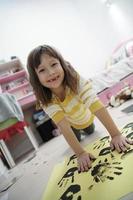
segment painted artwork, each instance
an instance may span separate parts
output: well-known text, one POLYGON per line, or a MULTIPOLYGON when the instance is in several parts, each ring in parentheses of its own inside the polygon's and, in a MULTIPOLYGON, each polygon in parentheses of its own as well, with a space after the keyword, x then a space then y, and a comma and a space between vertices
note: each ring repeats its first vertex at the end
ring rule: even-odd
MULTIPOLYGON (((99 139, 95 142, 86 146, 86 150, 93 153, 96 158, 93 162, 92 167, 88 172, 78 173, 76 161, 76 156, 72 155, 70 158, 66 158, 64 162, 56 165, 51 176, 46 189, 43 196, 42 200, 53 200, 51 199, 58 200, 120 200, 124 196, 133 193, 133 145, 129 145, 129 147, 126 152, 120 153, 120 154, 115 151, 111 151, 109 143, 110 141, 109 135, 99 139)), ((122 130, 122 134, 128 138, 133 140, 133 123, 130 123, 124 126, 122 130)))

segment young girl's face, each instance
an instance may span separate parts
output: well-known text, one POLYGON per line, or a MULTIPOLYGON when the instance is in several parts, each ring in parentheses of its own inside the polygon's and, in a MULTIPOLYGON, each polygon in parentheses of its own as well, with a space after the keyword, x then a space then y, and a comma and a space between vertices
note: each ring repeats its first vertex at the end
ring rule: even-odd
POLYGON ((57 59, 46 54, 42 54, 40 62, 40 64, 37 69, 35 69, 37 75, 41 84, 46 87, 52 90, 54 90, 59 89, 62 85, 64 78, 64 72, 62 67, 58 59, 57 59))

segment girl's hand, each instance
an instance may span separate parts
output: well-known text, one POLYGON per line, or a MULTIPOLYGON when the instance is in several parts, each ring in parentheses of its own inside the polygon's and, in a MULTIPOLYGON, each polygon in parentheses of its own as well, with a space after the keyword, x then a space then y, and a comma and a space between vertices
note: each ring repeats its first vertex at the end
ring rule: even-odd
POLYGON ((117 136, 113 136, 111 141, 110 144, 112 150, 115 149, 120 153, 123 152, 125 152, 128 148, 129 147, 128 144, 133 144, 133 141, 129 140, 125 137, 121 135, 115 135, 117 136))
POLYGON ((89 153, 84 151, 84 152, 77 156, 78 167, 78 171, 81 172, 88 171, 91 167, 92 161, 94 161, 96 159, 93 155, 89 153))

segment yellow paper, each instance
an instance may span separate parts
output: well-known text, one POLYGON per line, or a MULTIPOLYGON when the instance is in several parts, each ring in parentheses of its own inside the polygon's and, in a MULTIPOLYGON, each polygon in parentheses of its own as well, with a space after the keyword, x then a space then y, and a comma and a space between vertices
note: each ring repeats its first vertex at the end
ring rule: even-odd
MULTIPOLYGON (((123 196, 133 191, 133 145, 129 145, 130 147, 127 152, 119 154, 115 151, 110 151, 109 137, 105 136, 104 138, 99 139, 95 142, 86 146, 86 150, 92 153, 96 158, 92 165, 92 168, 87 172, 82 173, 78 173, 76 161, 76 156, 74 155, 69 158, 66 158, 64 162, 55 166, 55 167, 51 176, 48 184, 43 196, 42 200, 119 200, 123 196)), ((133 140, 133 123, 126 125, 122 130, 122 134, 128 138, 133 140)))

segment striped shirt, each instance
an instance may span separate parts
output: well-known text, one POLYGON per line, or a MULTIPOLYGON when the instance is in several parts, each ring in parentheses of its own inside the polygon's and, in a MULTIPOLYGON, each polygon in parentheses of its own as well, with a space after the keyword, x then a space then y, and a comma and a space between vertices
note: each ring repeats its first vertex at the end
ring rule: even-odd
POLYGON ((67 87, 66 90, 66 95, 64 101, 60 101, 59 99, 54 96, 53 97, 52 103, 51 103, 47 106, 43 106, 44 111, 48 114, 51 119, 57 124, 64 118, 69 122, 71 126, 77 129, 83 129, 87 127, 92 123, 94 119, 94 114, 92 114, 104 106, 103 105, 98 98, 95 93, 92 87, 91 82, 86 80, 81 77, 80 78, 79 83, 78 94, 75 95, 73 91, 69 90, 71 89, 67 87))

